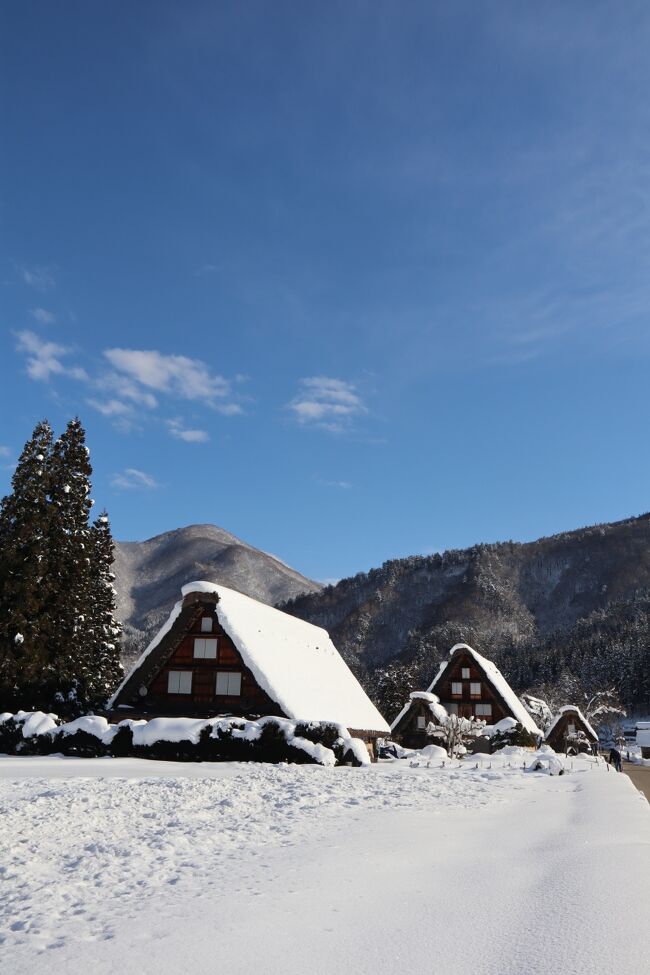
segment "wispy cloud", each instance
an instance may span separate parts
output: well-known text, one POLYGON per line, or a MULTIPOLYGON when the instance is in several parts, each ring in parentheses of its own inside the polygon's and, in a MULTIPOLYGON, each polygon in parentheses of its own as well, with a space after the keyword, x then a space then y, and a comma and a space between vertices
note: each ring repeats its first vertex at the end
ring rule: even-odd
POLYGON ((11 450, 9 447, 5 446, 0 446, 0 457, 9 457, 11 454, 11 450))
POLYGON ((78 380, 88 380, 87 373, 82 368, 74 366, 67 366, 61 360, 71 352, 69 348, 50 341, 45 341, 39 336, 27 329, 16 333, 18 350, 27 356, 27 372, 30 378, 37 381, 48 381, 53 375, 67 375, 78 380))
POLYGON ((105 350, 104 355, 116 371, 146 389, 192 401, 201 401, 226 415, 234 415, 242 412, 240 405, 229 400, 232 392, 230 381, 217 374, 213 374, 207 364, 199 360, 180 355, 167 355, 154 350, 139 350, 114 348, 105 350))
POLYGON ((44 266, 37 266, 17 265, 16 268, 19 275, 25 284, 34 289, 40 291, 46 291, 55 287, 56 283, 52 269, 44 266))
POLYGON ((335 432, 339 432, 349 427, 353 419, 367 412, 367 408, 356 390, 356 386, 351 383, 331 377, 320 376, 300 379, 300 390, 296 397, 289 403, 289 408, 301 425, 309 425, 321 427, 335 432))
POLYGON ((145 472, 132 468, 127 468, 121 472, 115 473, 111 480, 112 486, 124 490, 136 489, 153 490, 159 487, 158 482, 150 475, 145 472))
POLYGON ((109 417, 124 417, 128 415, 132 412, 132 405, 117 399, 109 399, 104 401, 100 401, 89 397, 86 402, 104 416, 109 417))
POLYGON ((206 431, 199 429, 189 429, 185 427, 180 419, 171 419, 166 421, 170 432, 173 437, 189 443, 204 443, 210 440, 209 435, 206 431))
POLYGON ((38 307, 30 309, 30 313, 35 320, 40 324, 47 325, 55 323, 56 319, 55 315, 42 307, 38 307))
POLYGON ((327 487, 345 490, 348 490, 354 487, 352 483, 345 480, 327 479, 320 477, 316 477, 315 481, 322 486, 327 487))

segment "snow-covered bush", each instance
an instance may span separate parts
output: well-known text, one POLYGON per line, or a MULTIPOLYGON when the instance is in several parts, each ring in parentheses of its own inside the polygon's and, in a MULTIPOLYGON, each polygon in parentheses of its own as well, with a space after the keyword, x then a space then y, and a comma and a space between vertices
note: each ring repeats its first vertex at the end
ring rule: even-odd
POLYGON ((60 753, 80 757, 113 756, 132 756, 157 760, 188 761, 239 761, 309 763, 330 766, 345 764, 357 766, 368 764, 370 760, 365 744, 359 739, 351 738, 347 729, 340 725, 323 722, 296 722, 278 717, 266 717, 249 721, 243 718, 196 719, 192 718, 155 718, 149 721, 126 720, 113 726, 103 717, 89 715, 61 725, 57 716, 36 711, 0 714, 0 752, 42 754, 60 753))

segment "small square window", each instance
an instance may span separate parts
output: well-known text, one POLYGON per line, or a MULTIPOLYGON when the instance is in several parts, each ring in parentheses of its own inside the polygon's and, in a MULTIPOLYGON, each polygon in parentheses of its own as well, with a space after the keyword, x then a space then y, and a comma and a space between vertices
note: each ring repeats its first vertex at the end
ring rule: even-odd
POLYGON ((241 696, 241 672, 217 672, 216 679, 216 695, 221 696, 241 696))
POLYGON ((481 682, 470 682, 470 693, 471 697, 481 697, 481 682))
POLYGON ((457 682, 453 681, 451 685, 451 692, 452 696, 462 697, 462 691, 463 687, 462 682, 457 682))
POLYGON ((203 617, 201 620, 201 632, 206 633, 212 632, 213 626, 213 621, 212 617, 203 617))
POLYGON ((426 728, 426 724, 427 724, 425 716, 418 716, 417 721, 417 728, 422 730, 426 728))
POLYGON ((466 667, 462 668, 462 678, 465 679, 469 679, 470 677, 470 669, 469 667, 466 667))
POLYGON ((475 714, 477 718, 487 718, 492 716, 492 709, 491 704, 487 703, 483 704, 478 703, 475 708, 475 714))
POLYGON ((194 657, 197 659, 216 659, 217 655, 217 638, 195 638, 194 643, 194 657))
POLYGON ((191 694, 192 688, 192 671, 170 671, 168 674, 168 694, 191 694))

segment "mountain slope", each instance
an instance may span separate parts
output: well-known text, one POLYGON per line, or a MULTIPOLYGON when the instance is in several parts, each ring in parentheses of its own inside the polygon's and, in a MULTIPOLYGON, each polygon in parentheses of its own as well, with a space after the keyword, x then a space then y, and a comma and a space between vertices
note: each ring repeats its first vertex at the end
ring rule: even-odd
POLYGON ((318 591, 320 584, 306 578, 272 555, 255 548, 215 525, 193 525, 162 534, 142 542, 116 542, 114 571, 118 598, 118 615, 125 624, 125 648, 127 658, 133 655, 145 640, 163 621, 178 598, 182 584, 198 579, 217 582, 271 605, 291 598, 301 593, 318 591))
MULTIPOLYGON (((521 685, 547 676, 542 666, 580 620, 590 619, 603 628, 598 612, 611 615, 610 626, 630 616, 624 608, 642 592, 650 592, 650 515, 561 534, 529 543, 503 543, 478 546, 431 556, 395 560, 310 595, 300 596, 283 608, 328 630, 346 659, 362 675, 368 688, 387 666, 409 668, 413 679, 424 686, 452 644, 463 639, 498 662, 508 661, 521 685)), ((602 669, 603 680, 616 678, 616 659, 602 669)), ((650 649, 638 649, 646 670, 650 649)), ((555 654, 555 669, 568 661, 555 654)), ((582 626, 582 646, 589 646, 582 626)), ((633 618, 639 619, 639 603, 633 618)))

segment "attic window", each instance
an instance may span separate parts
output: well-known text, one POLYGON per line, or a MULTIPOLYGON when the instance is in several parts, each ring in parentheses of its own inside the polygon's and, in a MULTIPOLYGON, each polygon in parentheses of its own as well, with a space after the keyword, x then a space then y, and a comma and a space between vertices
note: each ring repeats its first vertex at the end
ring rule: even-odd
POLYGON ((201 622, 201 632, 206 633, 212 632, 213 626, 213 622, 212 617, 202 617, 201 622))
POLYGON ((453 681, 451 685, 451 692, 452 696, 457 697, 462 697, 462 682, 453 681))
POLYGON ((194 643, 194 659, 212 659, 216 660, 217 654, 217 638, 195 638, 194 643))
POLYGON ((471 698, 480 698, 481 694, 481 682, 470 682, 470 694, 471 698))
POLYGON ((420 729, 425 729, 426 727, 426 717, 424 716, 418 716, 417 721, 417 728, 420 729))
POLYGON ((461 674, 463 679, 469 679, 470 677, 470 668, 465 666, 462 670, 461 674))
POLYGON ((168 694, 191 694, 192 688, 192 671, 170 671, 168 674, 168 694))
POLYGON ((221 696, 227 696, 232 697, 241 695, 241 672, 234 672, 222 671, 217 673, 216 678, 216 695, 221 696))

